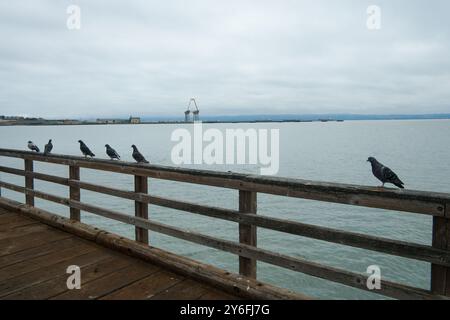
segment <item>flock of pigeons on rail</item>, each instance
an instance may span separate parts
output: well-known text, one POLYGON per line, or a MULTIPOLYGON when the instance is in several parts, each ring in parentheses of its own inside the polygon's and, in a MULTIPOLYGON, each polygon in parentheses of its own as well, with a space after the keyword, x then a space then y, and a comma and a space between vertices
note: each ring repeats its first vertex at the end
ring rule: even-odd
MULTIPOLYGON (((133 148, 132 156, 134 160, 138 163, 150 163, 145 158, 139 151, 135 145, 130 146, 133 148)), ((85 157, 95 157, 95 155, 89 148, 82 140, 78 140, 80 146, 80 150, 85 157)), ((112 160, 120 160, 120 155, 108 144, 106 144, 106 153, 110 158, 112 160)), ((50 139, 48 143, 45 145, 43 154, 46 155, 50 154, 53 148, 52 139, 50 139)), ((31 141, 28 141, 28 148, 31 150, 39 153, 40 151, 39 147, 31 141)))
MULTIPOLYGON (((382 182, 382 187, 384 187, 385 183, 390 183, 402 189, 404 188, 404 184, 394 172, 389 168, 378 162, 374 157, 370 157, 366 160, 371 163, 372 171, 373 175, 382 182)), ((133 150, 132 155, 133 159, 138 163, 149 163, 139 151, 135 145, 132 145, 133 150)), ((85 157, 95 157, 95 155, 82 140, 78 140, 80 146, 80 150, 85 157)), ((110 157, 111 160, 120 160, 119 154, 108 144, 105 145, 106 150, 106 154, 110 157)), ((48 143, 45 146, 44 151, 44 155, 50 154, 53 148, 52 140, 50 139, 48 143)), ((28 148, 33 151, 40 152, 40 150, 32 141, 28 141, 28 148)))

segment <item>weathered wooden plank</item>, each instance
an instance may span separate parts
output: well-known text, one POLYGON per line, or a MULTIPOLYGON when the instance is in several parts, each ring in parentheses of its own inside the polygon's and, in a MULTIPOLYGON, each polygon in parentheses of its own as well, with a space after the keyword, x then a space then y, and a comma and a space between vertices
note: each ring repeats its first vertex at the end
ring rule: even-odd
POLYGON ((84 285, 78 290, 67 291, 59 295, 52 297, 51 299, 63 300, 84 299, 98 299, 110 293, 120 289, 134 282, 144 278, 151 274, 161 270, 157 267, 152 265, 140 263, 136 261, 129 266, 107 275, 101 278, 92 281, 84 285))
POLYGON ((62 250, 73 246, 81 240, 71 235, 70 237, 65 239, 52 241, 33 248, 27 249, 11 254, 0 257, 0 268, 1 268, 20 262, 40 256, 42 256, 54 251, 55 246, 62 250))
MULTIPOLYGON (((29 219, 24 220, 20 219, 14 220, 16 219, 11 219, 11 220, 7 222, 3 220, 2 219, 2 223, 0 226, 0 232, 5 232, 19 228, 21 228, 25 227, 29 225, 38 224, 39 222, 29 219)), ((7 214, 5 214, 1 216, 7 216, 7 214)))
MULTIPOLYGON (((40 299, 48 299, 65 293, 69 291, 66 284, 68 275, 64 272, 61 271, 50 279, 25 288, 21 290, 1 298, 7 300, 14 300, 21 299, 19 300, 40 299)), ((92 281, 103 277, 131 265, 132 262, 128 259, 113 256, 100 261, 99 261, 85 265, 80 265, 82 278, 81 277, 82 287, 92 281)))
POLYGON ((0 172, 3 172, 16 175, 22 176, 26 176, 31 177, 35 179, 41 180, 54 183, 68 186, 68 180, 70 179, 55 176, 36 172, 26 172, 28 171, 2 166, 0 166, 0 172))
POLYGON ((169 272, 163 271, 159 271, 141 280, 127 286, 121 289, 115 291, 103 297, 102 300, 126 300, 130 299, 135 300, 144 300, 151 299, 152 297, 185 279, 185 278, 176 274, 169 272))
POLYGON ((27 218, 14 212, 9 212, 2 214, 0 217, 0 231, 5 231, 9 230, 32 223, 39 223, 35 221, 35 220, 27 218))
MULTIPOLYGON (((69 177, 71 180, 75 180, 75 181, 80 179, 80 168, 77 166, 70 166, 69 169, 69 177)), ((74 186, 70 186, 69 191, 69 197, 71 200, 80 201, 80 190, 78 187, 74 186)), ((75 208, 70 208, 70 218, 71 220, 80 221, 81 216, 80 215, 80 210, 79 210, 75 208)))
POLYGON ((5 239, 0 240, 0 256, 8 255, 24 250, 40 246, 49 242, 57 240, 62 240, 68 238, 73 237, 73 235, 65 233, 59 232, 48 234, 44 234, 41 232, 37 232, 25 235, 20 235, 13 237, 9 237, 5 239))
POLYGON ((56 196, 43 192, 42 192, 24 187, 19 186, 1 181, 0 182, 0 186, 13 191, 25 193, 27 195, 31 195, 34 197, 32 198, 37 197, 45 200, 54 202, 62 204, 66 204, 68 203, 68 199, 56 196), (60 202, 62 201, 63 203, 60 202))
MULTIPOLYGON (((433 293, 448 296, 450 296, 450 268, 447 266, 432 264, 431 267, 431 290, 433 293)), ((450 252, 450 220, 440 217, 433 217, 433 234, 432 243, 433 247, 444 250, 450 252)), ((446 205, 446 211, 450 210, 450 205, 446 205)))
POLYGON ((419 191, 401 190, 388 188, 370 187, 354 185, 349 185, 299 180, 297 184, 290 185, 289 181, 281 181, 277 185, 275 180, 273 185, 268 185, 260 183, 255 177, 255 182, 249 182, 243 183, 243 187, 247 190, 252 191, 276 195, 342 204, 392 210, 403 212, 419 213, 427 215, 440 216, 444 215, 442 199, 429 198, 423 197, 428 193, 419 191))
MULTIPOLYGON (((148 177, 136 176, 135 175, 134 180, 135 192, 147 194, 148 192, 148 177)), ((135 201, 135 216, 141 218, 148 219, 148 204, 144 202, 135 201)), ((149 243, 148 232, 149 230, 137 227, 135 229, 135 237, 136 241, 147 244, 149 243)))
POLYGON ((15 221, 17 222, 12 222, 7 225, 1 225, 0 228, 0 233, 7 232, 9 232, 13 230, 19 234, 24 230, 26 229, 26 227, 38 224, 40 223, 36 221, 15 221))
POLYGON ((217 290, 213 289, 213 290, 208 291, 199 298, 199 300, 240 300, 239 298, 232 295, 221 292, 217 290))
POLYGON ((19 214, 16 212, 8 212, 0 216, 0 230, 8 230, 13 229, 16 225, 19 226, 26 224, 30 222, 37 222, 34 220, 19 214))
MULTIPOLYGON (((48 281, 57 277, 63 277, 65 283, 69 275, 66 272, 68 265, 76 265, 80 267, 82 272, 84 267, 92 264, 96 264, 100 261, 113 258, 111 254, 105 250, 101 251, 99 250, 95 250, 63 261, 50 266, 46 266, 10 279, 1 283, 0 284, 0 298, 21 291, 23 291, 32 286, 48 281)), ((85 281, 85 275, 83 271, 82 276, 83 284, 85 281)), ((60 249, 55 244, 55 250, 60 249)))
POLYGON ((443 193, 368 187, 354 185, 320 182, 305 180, 242 174, 227 172, 221 172, 170 167, 154 165, 136 164, 120 161, 113 161, 97 159, 86 159, 79 157, 52 154, 51 157, 25 151, 0 149, 0 155, 9 157, 24 158, 45 162, 79 166, 87 168, 156 178, 191 183, 258 192, 323 201, 354 205, 419 213, 437 216, 444 216, 444 205, 450 201, 450 195, 443 193))
MULTIPOLYGON (((30 176, 26 176, 25 179, 25 187, 30 190, 34 190, 34 179, 30 176)), ((29 159, 25 159, 24 161, 25 171, 28 172, 33 172, 33 160, 29 159)), ((26 204, 30 206, 34 206, 34 196, 31 194, 27 193, 25 194, 26 204)))
POLYGON ((276 299, 305 300, 311 299, 310 297, 284 289, 272 286, 268 284, 223 270, 188 258, 179 256, 166 251, 144 245, 115 235, 101 233, 97 239, 98 243, 135 257, 157 264, 167 269, 209 284, 227 292, 247 299, 272 300, 276 299))
POLYGON ((65 261, 73 257, 78 256, 92 251, 99 250, 94 247, 81 242, 73 246, 74 247, 63 249, 65 250, 51 252, 48 254, 27 260, 2 268, 2 272, 0 274, 0 281, 4 281, 38 269, 43 267, 47 267, 60 262, 65 261))
POLYGON ((154 300, 178 300, 182 299, 193 300, 199 299, 203 295, 208 292, 209 288, 194 281, 189 279, 185 279, 179 283, 161 292, 156 294, 149 299, 154 300))
MULTIPOLYGON (((101 231, 97 228, 84 224, 77 224, 77 221, 65 218, 61 216, 50 213, 44 210, 33 207, 23 207, 21 204, 14 201, 4 199, 0 199, 0 205, 20 212, 30 217, 46 224, 76 235, 87 240, 94 240, 101 231)), ((33 194, 37 197, 65 205, 68 205, 69 199, 53 196, 51 198, 47 197, 43 192, 33 191, 33 194)))
POLYGON ((17 175, 21 176, 25 176, 26 172, 25 170, 24 170, 13 168, 8 167, 4 166, 0 166, 0 172, 2 172, 17 175))
MULTIPOLYGON (((239 192, 239 209, 240 213, 247 215, 256 214, 257 210, 257 196, 256 192, 242 191, 241 189, 239 192)), ((257 247, 257 231, 256 226, 247 224, 239 224, 239 243, 247 245, 257 247)), ((246 257, 239 256, 239 273, 245 276, 256 279, 257 275, 257 261, 254 259, 250 259, 246 257)))
POLYGON ((14 228, 9 230, 0 232, 0 240, 19 236, 17 235, 24 236, 25 236, 29 234, 37 233, 41 233, 45 232, 50 231, 49 227, 43 224, 37 222, 33 224, 24 225, 26 226, 14 228))

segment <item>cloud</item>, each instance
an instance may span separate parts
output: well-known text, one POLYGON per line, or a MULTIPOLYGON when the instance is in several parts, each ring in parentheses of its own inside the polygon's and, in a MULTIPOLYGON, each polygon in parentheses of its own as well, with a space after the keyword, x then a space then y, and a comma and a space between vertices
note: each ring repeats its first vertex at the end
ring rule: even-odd
POLYGON ((448 1, 376 1, 381 10, 381 30, 371 31, 366 28, 366 8, 373 3, 359 0, 329 1, 269 0, 225 1, 190 0, 113 2, 100 0, 78 1, 25 0, 18 2, 4 2, 0 4, 0 114, 25 114, 47 117, 91 117, 135 114, 144 115, 181 115, 191 96, 198 98, 202 114, 321 113, 419 113, 450 112, 450 63, 448 58, 450 29, 446 15, 450 8, 448 1), (81 30, 68 30, 66 26, 67 8, 71 3, 81 7, 81 30))

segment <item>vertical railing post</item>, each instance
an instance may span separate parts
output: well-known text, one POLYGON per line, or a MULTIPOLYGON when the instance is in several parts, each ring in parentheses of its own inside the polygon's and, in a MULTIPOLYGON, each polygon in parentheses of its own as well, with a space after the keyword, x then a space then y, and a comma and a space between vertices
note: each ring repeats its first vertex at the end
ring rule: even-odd
MULTIPOLYGON (((80 201, 81 196, 79 187, 71 185, 69 188, 69 194, 70 200, 79 201, 80 201)), ((69 166, 69 179, 79 181, 80 179, 80 168, 77 166, 71 166, 73 165, 69 166)), ((77 221, 80 221, 81 216, 80 215, 80 211, 79 209, 70 207, 70 219, 77 221)))
MULTIPOLYGON (((433 217, 433 233, 432 246, 439 249, 450 251, 450 204, 446 204, 445 213, 445 217, 433 217)), ((450 296, 450 268, 445 266, 431 264, 431 291, 435 294, 450 296)))
MULTIPOLYGON (((239 190, 239 212, 249 214, 256 214, 257 210, 257 193, 249 191, 239 190)), ((239 243, 257 247, 257 231, 256 226, 243 224, 239 224, 239 243)), ((257 270, 256 261, 257 260, 239 256, 239 274, 256 279, 257 270)))
MULTIPOLYGON (((31 176, 27 174, 32 173, 33 173, 34 169, 33 168, 33 160, 29 159, 25 159, 24 161, 25 173, 25 188, 32 190, 34 190, 34 178, 31 176)), ((26 193, 25 196, 26 204, 30 206, 34 206, 34 195, 26 193)))
MULTIPOLYGON (((143 176, 135 176, 135 192, 139 193, 143 193, 148 194, 148 178, 143 176)), ((148 219, 148 204, 143 202, 135 201, 135 216, 141 218, 148 219)), ((139 227, 135 227, 135 237, 136 241, 147 244, 149 243, 148 230, 139 227)))

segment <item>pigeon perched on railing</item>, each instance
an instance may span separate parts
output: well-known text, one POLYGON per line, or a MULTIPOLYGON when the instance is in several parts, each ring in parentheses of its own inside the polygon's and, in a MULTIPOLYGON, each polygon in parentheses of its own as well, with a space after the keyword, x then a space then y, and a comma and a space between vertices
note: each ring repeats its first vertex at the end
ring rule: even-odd
POLYGON ((366 160, 371 163, 373 175, 382 182, 382 186, 383 188, 385 183, 390 183, 402 189, 404 189, 404 184, 392 170, 379 162, 373 157, 370 157, 366 160))
POLYGON ((120 160, 120 157, 118 153, 108 144, 105 145, 106 149, 106 153, 111 159, 112 160, 116 159, 119 160, 120 160))
POLYGON ((133 150, 132 157, 139 163, 149 163, 149 161, 147 161, 141 153, 140 153, 135 145, 132 145, 133 150))
POLYGON ((53 148, 52 140, 51 138, 45 146, 44 149, 44 155, 46 155, 50 153, 51 153, 51 152, 53 148))
POLYGON ((87 146, 82 140, 78 140, 78 141, 80 144, 80 149, 82 153, 85 157, 89 156, 91 157, 95 157, 95 153, 94 155, 89 148, 87 146))
POLYGON ((28 141, 28 145, 27 145, 29 149, 33 151, 40 152, 40 150, 32 141, 28 141))

